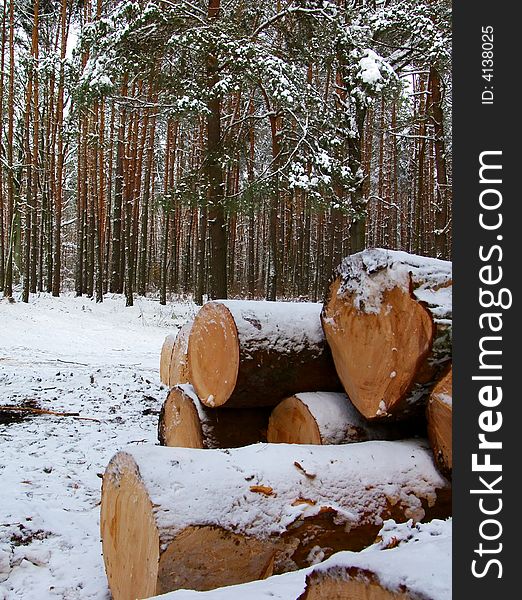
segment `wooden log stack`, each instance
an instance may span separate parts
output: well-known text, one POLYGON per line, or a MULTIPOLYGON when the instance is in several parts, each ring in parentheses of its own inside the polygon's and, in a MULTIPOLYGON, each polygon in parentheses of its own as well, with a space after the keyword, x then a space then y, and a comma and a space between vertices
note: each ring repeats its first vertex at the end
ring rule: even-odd
MULTIPOLYGON (((176 337, 168 336, 161 351, 160 376, 169 389, 158 423, 160 446, 133 448, 114 455, 103 477, 101 512, 103 555, 113 599, 129 600, 180 589, 206 590, 260 579, 311 565, 341 550, 359 551, 372 543, 384 519, 400 522, 445 518, 451 514, 451 364, 451 263, 382 249, 370 249, 346 258, 336 271, 324 303, 219 300, 206 303, 176 337)), ((355 564, 309 574, 302 600, 356 597, 380 600, 411 597, 399 592, 379 575, 358 571, 355 564)))

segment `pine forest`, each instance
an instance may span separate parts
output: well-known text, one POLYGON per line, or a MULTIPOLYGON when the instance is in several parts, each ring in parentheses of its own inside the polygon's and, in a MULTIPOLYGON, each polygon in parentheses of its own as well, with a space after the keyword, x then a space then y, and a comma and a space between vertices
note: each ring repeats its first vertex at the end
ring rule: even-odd
POLYGON ((57 0, 5 0, 1 9, 1 51, 0 288, 8 298, 21 285, 24 300, 39 290, 58 296, 64 289, 101 300, 106 292, 125 293, 129 305, 136 293, 158 295, 163 303, 174 294, 191 295, 199 303, 204 297, 321 298, 332 269, 345 256, 371 245, 448 258, 451 250, 451 134, 450 3, 442 0, 330 1, 181 1, 133 2, 57 0))

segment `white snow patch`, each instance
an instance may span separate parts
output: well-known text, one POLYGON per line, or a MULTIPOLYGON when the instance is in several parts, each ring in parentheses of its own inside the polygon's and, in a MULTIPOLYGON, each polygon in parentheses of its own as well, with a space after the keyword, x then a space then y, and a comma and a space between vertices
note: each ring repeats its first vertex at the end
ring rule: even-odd
POLYGON ((447 405, 452 408, 452 396, 448 394, 444 393, 437 393, 436 396, 438 400, 447 405))
POLYGON ((294 302, 248 301, 236 300, 218 300, 228 308, 234 319, 240 340, 245 340, 246 347, 274 349, 279 353, 295 352, 305 348, 322 348, 324 344, 324 335, 320 318, 322 303, 294 302))
POLYGON ((441 323, 451 319, 452 309, 452 262, 386 249, 372 248, 347 257, 337 269, 341 279, 338 294, 352 293, 354 297, 354 305, 356 309, 368 314, 378 314, 381 310, 384 291, 398 287, 408 293, 410 286, 410 279, 413 286, 413 292, 417 299, 426 303, 430 308, 436 320, 441 323))
POLYGON ((368 48, 364 57, 360 59, 359 63, 360 71, 360 76, 363 82, 373 86, 382 79, 382 76, 379 67, 379 63, 382 61, 375 52, 368 48))
POLYGON ((5 600, 34 599, 107 600, 109 595, 102 557, 99 530, 100 475, 116 450, 129 444, 155 443, 159 408, 167 391, 159 382, 159 355, 166 333, 174 331, 194 313, 195 307, 190 303, 161 305, 156 301, 137 297, 134 307, 126 308, 123 296, 106 296, 103 304, 70 295, 53 298, 47 294, 31 296, 30 303, 0 303, 0 405, 20 405, 31 399, 42 408, 77 413, 92 420, 46 415, 31 416, 17 422, 0 424, 0 480, 2 484, 0 507, 0 599, 5 600))
POLYGON ((381 400, 379 403, 378 410, 377 408, 376 415, 379 416, 384 416, 388 414, 387 411, 387 407, 385 402, 383 401, 385 400, 381 400))

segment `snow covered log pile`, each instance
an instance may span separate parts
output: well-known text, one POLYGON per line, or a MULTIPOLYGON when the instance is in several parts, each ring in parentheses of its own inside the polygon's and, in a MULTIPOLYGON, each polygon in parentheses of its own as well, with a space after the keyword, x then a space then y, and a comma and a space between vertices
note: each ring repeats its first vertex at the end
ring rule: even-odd
POLYGON ((219 410, 208 408, 200 402, 193 389, 188 383, 171 388, 161 410, 158 426, 158 438, 161 445, 176 447, 217 449, 218 448, 234 448, 259 442, 266 441, 266 435, 269 413, 268 409, 261 407, 219 410))
POLYGON ((399 523, 424 521, 451 516, 451 421, 451 263, 377 248, 346 258, 337 270, 324 305, 310 303, 219 300, 208 302, 176 338, 168 337, 162 351, 161 376, 170 389, 159 418, 158 437, 163 447, 135 447, 116 453, 106 469, 102 485, 101 528, 104 559, 113 600, 132 600, 184 588, 207 590, 259 580, 290 571, 300 574, 301 590, 279 598, 306 600, 358 597, 374 600, 419 597, 441 600, 446 597, 422 586, 427 569, 418 563, 413 574, 408 566, 425 555, 416 544, 395 539, 385 552, 389 558, 403 547, 413 548, 411 561, 407 552, 396 559, 371 561, 368 549, 386 518, 399 523))
POLYGON ((202 307, 196 316, 189 336, 188 359, 192 384, 202 403, 210 407, 226 406, 233 407, 273 406, 286 397, 298 392, 317 391, 341 391, 342 387, 336 373, 331 354, 326 343, 320 320, 321 305, 316 303, 249 301, 228 300, 209 302, 202 307))
POLYGON ((452 367, 448 372, 434 388, 428 400, 427 411, 428 431, 428 435, 433 451, 436 462, 443 473, 447 476, 451 476, 452 470, 452 367))
POLYGON ((158 437, 162 445, 204 448, 219 448, 236 447, 266 440, 268 413, 266 407, 274 406, 287 395, 306 390, 341 390, 342 386, 336 374, 331 354, 326 344, 320 318, 321 304, 314 303, 243 301, 214 301, 206 304, 201 308, 194 321, 184 326, 176 337, 167 336, 162 349, 160 364, 160 376, 163 382, 171 388, 161 412, 158 430, 158 437), (172 389, 181 384, 191 384, 180 389, 172 389))
POLYGON ((451 305, 452 271, 450 262, 382 249, 369 249, 346 258, 337 269, 324 304, 322 322, 325 335, 332 352, 337 372, 349 397, 362 415, 369 419, 405 418, 413 413, 422 411, 427 395, 451 357, 451 340, 452 312, 451 305))
POLYGON ((249 581, 308 566, 340 550, 360 550, 373 542, 385 518, 400 522, 445 518, 451 514, 450 484, 435 468, 430 450, 422 441, 393 441, 374 441, 342 446, 312 446, 261 444, 230 450, 207 450, 154 447, 132 447, 115 455, 109 464, 103 477, 101 511, 101 530, 104 559, 110 587, 114 600, 142 598, 182 588, 205 590, 249 581))
POLYGON ((452 521, 435 520, 427 524, 414 524, 410 522, 399 525, 390 520, 386 522, 379 533, 380 541, 360 553, 342 552, 335 554, 321 564, 281 575, 272 576, 264 580, 220 588, 207 592, 179 590, 149 599, 150 600, 259 600, 270 598, 274 600, 343 600, 350 599, 383 600, 422 598, 426 600, 451 600, 451 575, 452 521))

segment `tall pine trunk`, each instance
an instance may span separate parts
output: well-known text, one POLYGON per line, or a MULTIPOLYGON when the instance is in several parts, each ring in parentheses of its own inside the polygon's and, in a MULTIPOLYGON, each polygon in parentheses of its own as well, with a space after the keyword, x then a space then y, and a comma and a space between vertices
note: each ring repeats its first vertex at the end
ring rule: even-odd
POLYGON ((15 197, 14 156, 13 144, 14 132, 14 92, 15 70, 14 35, 15 24, 14 15, 14 4, 15 0, 10 0, 9 9, 9 55, 10 59, 9 76, 8 111, 7 157, 8 167, 8 206, 6 223, 8 227, 7 232, 7 257, 5 270, 4 289, 4 296, 11 299, 13 292, 13 254, 15 250, 15 234, 16 230, 15 197))
MULTIPOLYGON (((207 58, 207 75, 209 98, 207 105, 208 113, 206 122, 207 130, 206 165, 208 191, 208 216, 211 244, 210 273, 210 295, 212 299, 227 299, 227 240, 224 198, 223 154, 221 134, 221 98, 215 87, 219 80, 218 73, 218 60, 212 49, 207 58)), ((208 20, 214 20, 218 18, 220 9, 220 0, 209 0, 208 7, 208 20)))

